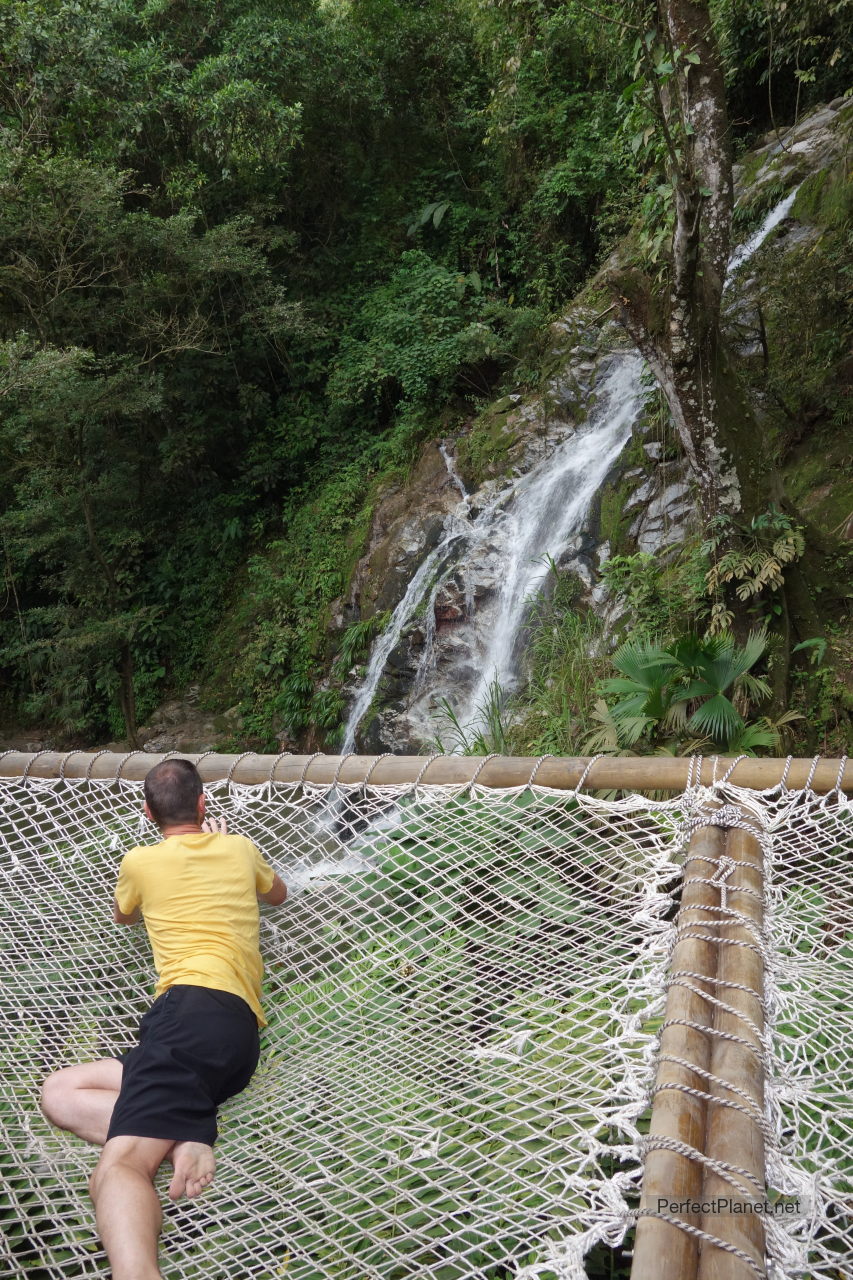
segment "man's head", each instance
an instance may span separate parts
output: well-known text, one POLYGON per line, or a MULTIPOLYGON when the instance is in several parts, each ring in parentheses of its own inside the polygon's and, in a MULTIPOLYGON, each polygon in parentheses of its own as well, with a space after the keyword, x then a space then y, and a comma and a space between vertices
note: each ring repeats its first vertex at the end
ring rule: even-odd
POLYGON ((191 762, 181 759, 168 759, 155 766, 146 776, 144 785, 145 805, 146 814, 161 828, 175 825, 200 823, 204 810, 203 785, 197 769, 191 762))

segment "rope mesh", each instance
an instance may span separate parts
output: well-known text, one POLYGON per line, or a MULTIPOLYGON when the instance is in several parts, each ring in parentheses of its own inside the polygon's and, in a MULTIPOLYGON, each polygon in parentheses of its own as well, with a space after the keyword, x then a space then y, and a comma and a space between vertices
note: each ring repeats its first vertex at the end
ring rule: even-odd
POLYGON ((811 1205, 809 1213, 774 1235, 778 1250, 777 1274, 832 1279, 847 1273, 853 1252, 853 1005, 850 986, 853 975, 853 805, 838 794, 820 798, 804 793, 784 793, 766 806, 767 993, 772 1019, 771 1055, 768 1065, 767 1103, 769 1124, 778 1139, 767 1151, 767 1183, 811 1205))
MULTIPOLYGON (((853 1249, 853 1105, 848 1094, 852 1016, 847 985, 853 953, 853 827, 849 805, 799 792, 760 796, 723 784, 662 802, 635 796, 616 801, 540 788, 250 786, 224 782, 207 786, 210 812, 256 842, 291 887, 287 905, 261 911, 267 1027, 261 1065, 248 1091, 221 1110, 217 1182, 200 1200, 166 1205, 161 1264, 166 1279, 224 1276, 396 1280, 423 1274, 434 1280, 579 1280, 594 1244, 619 1245, 635 1217, 675 926, 684 842, 713 797, 747 810, 765 851, 768 904, 761 949, 766 955, 768 1185, 813 1198, 812 1215, 767 1226, 771 1276, 834 1276, 853 1249)), ((150 953, 143 929, 112 926, 112 893, 122 852, 157 835, 140 817, 141 783, 29 779, 0 783, 0 888, 4 1065, 0 1089, 0 1260, 4 1274, 66 1279, 107 1274, 85 1186, 96 1152, 48 1123, 37 1108, 40 1083, 50 1070, 127 1049, 152 990, 150 953)), ((726 868, 709 867, 725 909, 726 868)))

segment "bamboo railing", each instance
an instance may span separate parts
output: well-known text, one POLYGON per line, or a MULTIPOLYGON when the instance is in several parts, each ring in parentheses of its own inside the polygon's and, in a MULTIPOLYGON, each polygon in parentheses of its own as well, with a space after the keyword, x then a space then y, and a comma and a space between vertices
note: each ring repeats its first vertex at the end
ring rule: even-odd
POLYGON ((759 842, 746 829, 706 826, 693 833, 685 863, 676 942, 669 964, 670 983, 665 1011, 642 1189, 641 1212, 636 1234, 631 1280, 751 1280, 765 1275, 763 1218, 754 1212, 719 1212, 721 1202, 765 1200, 764 1136, 758 1118, 764 1116, 763 1017, 764 967, 761 953, 755 944, 763 922, 763 865, 759 842), (727 901, 745 920, 743 924, 720 909, 727 901), (698 1209, 682 1208, 687 1201, 698 1209))
MULTIPOLYGON (((289 755, 192 753, 170 752, 196 763, 203 781, 210 782, 227 777, 238 783, 260 783, 270 780, 292 784, 304 782, 320 785, 363 783, 367 778, 375 785, 399 785, 420 780, 421 784, 461 784, 474 780, 485 787, 504 788, 526 785, 535 773, 536 784, 557 789, 575 789, 581 782, 586 790, 615 789, 634 791, 682 791, 690 782, 709 785, 727 774, 731 784, 763 791, 783 781, 792 791, 809 785, 817 793, 827 793, 840 785, 843 791, 853 790, 853 761, 801 759, 702 757, 506 757, 385 755, 381 756, 289 755)), ((165 755, 139 751, 127 753, 74 751, 26 753, 10 751, 0 754, 0 776, 122 778, 141 780, 165 755)))

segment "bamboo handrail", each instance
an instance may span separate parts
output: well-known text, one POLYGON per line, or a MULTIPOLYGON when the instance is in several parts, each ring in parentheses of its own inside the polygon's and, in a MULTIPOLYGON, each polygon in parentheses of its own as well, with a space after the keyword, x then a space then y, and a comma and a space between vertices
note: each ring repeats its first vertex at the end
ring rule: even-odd
MULTIPOLYGON (((726 855, 736 863, 726 882, 727 903, 755 924, 731 923, 720 928, 718 977, 724 985, 716 993, 735 1013, 716 1006, 712 1024, 718 1033, 712 1043, 710 1093, 724 1101, 741 1103, 749 1098, 756 1117, 764 1114, 764 1066, 761 1039, 763 1028, 764 965, 760 945, 763 916, 763 863, 761 847, 755 837, 745 829, 733 828, 726 833, 726 855)), ((765 1193, 764 1138, 758 1122, 742 1109, 709 1103, 704 1152, 709 1158, 747 1171, 758 1187, 740 1195, 730 1182, 709 1170, 701 1199, 709 1203, 728 1197, 738 1201, 761 1200, 765 1193)), ((755 1280, 756 1274, 764 1274, 765 1227, 760 1213, 733 1213, 707 1215, 702 1222, 703 1230, 722 1239, 753 1259, 753 1268, 737 1255, 703 1242, 696 1280, 755 1280)))
MULTIPOLYGON (((651 1216, 641 1216, 637 1224, 631 1280, 656 1280, 695 1277, 699 1254, 699 1238, 666 1220, 663 1214, 680 1219, 695 1228, 701 1228, 701 1213, 674 1212, 667 1207, 673 1202, 701 1202, 704 1170, 701 1163, 663 1145, 655 1147, 655 1139, 684 1143, 694 1149, 703 1150, 707 1122, 705 1101, 683 1091, 688 1088, 704 1093, 707 1087, 706 1072, 710 1071, 711 1051, 710 1036, 697 1028, 708 1023, 708 1005, 699 992, 713 995, 717 964, 716 942, 689 932, 675 943, 668 971, 707 976, 708 982, 691 979, 689 985, 669 985, 659 1054, 694 1064, 697 1071, 665 1059, 659 1063, 649 1134, 649 1150, 645 1160, 640 1208, 651 1216)), ((715 927, 705 928, 709 913, 701 908, 717 906, 720 891, 710 884, 710 860, 717 862, 725 844, 723 829, 703 826, 692 835, 685 864, 679 924, 684 930, 702 921, 702 933, 712 934, 715 927)))
MULTIPOLYGON (((424 772, 427 757, 411 755, 366 756, 246 754, 242 755, 173 753, 197 762, 203 782, 213 782, 230 776, 235 782, 259 784, 271 779, 281 783, 331 786, 337 777, 342 784, 361 784, 370 773, 370 785, 411 785, 422 773, 421 784, 465 784, 477 776, 478 784, 495 789, 526 786, 535 770, 536 785, 569 791, 582 782, 585 790, 683 791, 691 781, 709 785, 732 769, 728 779, 735 785, 766 791, 783 781, 790 790, 803 789, 810 778, 811 790, 823 794, 833 790, 839 782, 843 791, 853 793, 853 760, 819 759, 752 758, 736 760, 726 757, 549 757, 545 758, 496 756, 483 765, 484 756, 436 756, 424 772)), ((140 781, 166 755, 146 752, 0 752, 0 777, 54 777, 107 779, 117 777, 140 781)))
POLYGON ((763 1017, 763 871, 761 846, 749 830, 702 827, 693 833, 685 863, 678 938, 668 968, 669 975, 691 974, 685 986, 672 980, 668 991, 650 1126, 650 1149, 646 1157, 631 1280, 752 1280, 765 1275, 763 1219, 759 1213, 725 1211, 732 1201, 761 1201, 765 1193, 764 1143, 760 1120, 764 1104, 763 1017), (696 1155, 655 1147, 655 1138, 691 1147, 696 1155), (719 1175, 700 1155, 724 1169, 743 1171, 733 1178, 719 1175), (695 1213, 686 1207, 690 1201, 703 1211, 695 1213))

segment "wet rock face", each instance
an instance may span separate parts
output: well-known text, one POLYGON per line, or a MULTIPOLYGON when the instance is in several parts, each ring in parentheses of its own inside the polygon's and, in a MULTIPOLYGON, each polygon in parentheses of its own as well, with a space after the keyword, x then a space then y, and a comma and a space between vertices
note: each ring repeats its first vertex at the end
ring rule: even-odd
POLYGON ((774 199, 808 175, 832 164, 844 153, 846 142, 843 129, 839 128, 844 110, 850 111, 850 102, 843 98, 818 109, 792 127, 768 133, 761 146, 752 151, 744 162, 733 166, 737 200, 743 204, 766 203, 771 189, 774 199))
POLYGON ((437 594, 433 606, 433 617, 436 635, 451 628, 454 624, 465 620, 467 611, 467 603, 464 587, 457 581, 452 580, 442 585, 437 594))
POLYGON ((630 506, 639 506, 640 510, 629 530, 629 536, 634 539, 638 550, 653 554, 681 544, 684 540, 687 527, 694 508, 684 466, 684 478, 660 488, 664 478, 657 475, 648 502, 631 502, 630 506))
MULTIPOLYGON (((600 579, 600 566, 610 553, 610 543, 602 531, 600 507, 593 498, 563 539, 550 540, 588 467, 602 466, 594 448, 586 465, 572 472, 573 445, 586 458, 591 420, 619 361, 627 357, 622 336, 615 326, 592 327, 584 311, 560 321, 554 338, 564 346, 564 358, 538 398, 514 403, 509 409, 516 441, 506 459, 507 474, 490 478, 462 500, 447 466, 444 479, 433 469, 431 487, 422 495, 408 488, 408 506, 402 495, 394 495, 401 514, 373 532, 369 552, 360 565, 353 584, 352 601, 373 595, 376 608, 397 609, 420 565, 445 541, 450 543, 412 616, 399 624, 399 634, 377 675, 372 704, 361 722, 355 742, 364 751, 417 752, 434 741, 443 705, 450 704, 464 724, 486 692, 489 639, 507 625, 507 614, 515 610, 515 633, 508 635, 502 653, 501 685, 507 689, 525 677, 525 648, 530 636, 524 595, 530 562, 550 556, 559 572, 570 572, 578 582, 579 604, 607 616, 614 610, 600 579), (566 488, 549 494, 543 484, 541 501, 554 504, 550 519, 544 519, 544 541, 518 554, 527 534, 515 511, 529 477, 566 467, 566 488), (515 594, 506 581, 514 558, 522 561, 515 594), (382 563, 387 566, 380 584, 365 581, 382 563)), ((661 442, 646 439, 639 466, 618 443, 601 475, 611 484, 625 484, 631 547, 667 555, 683 541, 695 515, 683 462, 664 460, 661 442)), ((619 439, 645 439, 639 386, 630 385, 636 400, 619 439)), ((535 593, 547 599, 554 584, 553 570, 543 563, 535 583, 535 593)), ((627 389, 610 408, 613 415, 625 410, 627 389)), ((537 503, 534 497, 525 520, 536 516, 537 503)), ((454 450, 444 446, 451 462, 454 450)))
MULTIPOLYGON (((364 749, 417 750, 435 737, 435 715, 448 703, 465 724, 488 691, 488 683, 495 675, 507 690, 523 678, 529 609, 535 596, 550 593, 554 567, 570 566, 588 595, 596 584, 599 541, 594 497, 598 480, 622 469, 619 454, 640 414, 640 360, 623 346, 617 330, 590 329, 583 313, 576 318, 566 363, 555 373, 539 398, 512 407, 515 442, 506 460, 507 474, 486 479, 474 493, 458 498, 437 527, 432 494, 422 522, 414 505, 388 534, 396 540, 392 550, 373 539, 373 562, 385 555, 394 569, 376 596, 389 608, 409 610, 391 620, 397 631, 370 679, 374 681, 371 707, 364 706, 356 744, 364 749), (432 554, 436 562, 416 599, 410 587, 432 554)), ((573 330, 566 321, 560 326, 563 339, 573 330)))
POLYGON ((459 502, 459 492, 441 454, 439 442, 432 442, 425 447, 406 485, 394 487, 382 495, 375 510, 367 546, 356 567, 347 597, 335 622, 340 626, 395 606, 402 597, 414 569, 434 549, 441 537, 445 517, 459 502))

